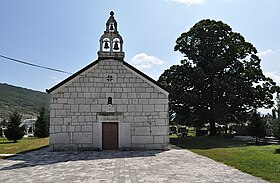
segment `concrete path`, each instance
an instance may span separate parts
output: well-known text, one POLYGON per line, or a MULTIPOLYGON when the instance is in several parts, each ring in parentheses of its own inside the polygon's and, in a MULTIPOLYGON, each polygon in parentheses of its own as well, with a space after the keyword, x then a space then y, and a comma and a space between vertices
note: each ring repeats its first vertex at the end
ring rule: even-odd
POLYGON ((71 153, 59 152, 49 152, 47 147, 42 149, 22 154, 6 159, 0 160, 0 183, 28 182, 32 183, 39 182, 95 182, 122 183, 142 183, 146 182, 177 183, 229 183, 250 183, 267 182, 253 176, 241 172, 235 169, 209 159, 186 150, 174 149, 167 151, 111 151, 89 152, 75 152, 71 153))

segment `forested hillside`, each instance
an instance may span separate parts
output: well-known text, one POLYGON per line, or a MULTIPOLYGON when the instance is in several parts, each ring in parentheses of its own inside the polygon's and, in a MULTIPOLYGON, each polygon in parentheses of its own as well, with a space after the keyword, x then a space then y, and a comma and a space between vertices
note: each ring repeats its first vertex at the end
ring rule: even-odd
POLYGON ((7 118, 10 112, 16 110, 21 114, 22 114, 24 118, 35 117, 37 116, 40 107, 44 105, 44 106, 49 107, 50 101, 50 95, 44 92, 41 92, 28 89, 0 83, 0 119, 7 118))

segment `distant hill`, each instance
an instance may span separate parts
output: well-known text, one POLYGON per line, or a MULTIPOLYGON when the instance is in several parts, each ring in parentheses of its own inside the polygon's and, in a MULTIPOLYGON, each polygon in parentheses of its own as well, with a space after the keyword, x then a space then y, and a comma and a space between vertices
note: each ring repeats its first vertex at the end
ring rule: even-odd
POLYGON ((44 92, 35 91, 33 90, 5 84, 0 83, 0 118, 7 118, 10 113, 16 110, 25 118, 36 117, 38 113, 40 107, 44 105, 44 106, 49 107, 50 101, 50 95, 44 92))

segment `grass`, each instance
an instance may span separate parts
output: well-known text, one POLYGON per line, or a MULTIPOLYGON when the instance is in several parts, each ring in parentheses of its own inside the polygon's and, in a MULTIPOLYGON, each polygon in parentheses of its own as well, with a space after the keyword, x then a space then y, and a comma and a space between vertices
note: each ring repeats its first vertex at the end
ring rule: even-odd
MULTIPOLYGON (((14 143, 11 141, 9 141, 5 138, 0 138, 0 154, 16 154, 32 150, 41 148, 49 145, 49 138, 45 138, 27 137, 29 138, 24 138, 20 140, 16 143, 14 143)), ((4 158, 5 157, 1 157, 0 155, 0 158, 4 158)))
POLYGON ((178 146, 192 151, 196 153, 210 158, 236 168, 242 171, 262 178, 271 182, 280 183, 280 154, 275 152, 280 149, 280 145, 271 145, 261 144, 257 145, 253 142, 244 142, 222 137, 221 136, 215 137, 196 137, 178 138, 174 136, 171 136, 171 143, 178 146))

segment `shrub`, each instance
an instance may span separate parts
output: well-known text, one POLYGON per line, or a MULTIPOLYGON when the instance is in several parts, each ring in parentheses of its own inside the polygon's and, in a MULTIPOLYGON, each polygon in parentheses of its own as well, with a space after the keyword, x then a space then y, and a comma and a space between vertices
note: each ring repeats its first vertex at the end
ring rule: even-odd
POLYGON ((9 140, 15 142, 18 140, 22 139, 25 133, 24 134, 25 127, 23 126, 20 127, 21 122, 21 118, 22 118, 17 111, 16 111, 9 115, 9 120, 7 128, 4 132, 5 137, 9 140))

